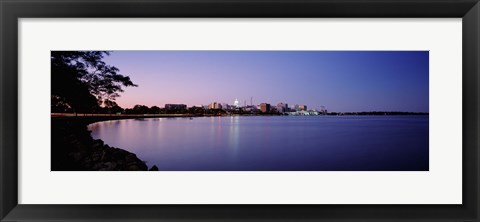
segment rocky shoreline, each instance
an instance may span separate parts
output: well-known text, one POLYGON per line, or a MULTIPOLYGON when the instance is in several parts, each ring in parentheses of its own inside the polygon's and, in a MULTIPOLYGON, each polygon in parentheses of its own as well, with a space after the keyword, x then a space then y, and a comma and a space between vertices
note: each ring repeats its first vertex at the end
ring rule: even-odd
MULTIPOLYGON (((145 171, 149 170, 144 161, 140 160, 135 154, 119 148, 112 147, 106 144, 100 139, 96 140, 92 138, 90 132, 87 127, 88 124, 109 119, 102 118, 92 118, 70 117, 68 118, 52 118, 51 123, 52 123, 51 136, 52 145, 51 162, 52 171, 145 171)), ((150 170, 155 171, 159 169, 154 165, 150 170)))

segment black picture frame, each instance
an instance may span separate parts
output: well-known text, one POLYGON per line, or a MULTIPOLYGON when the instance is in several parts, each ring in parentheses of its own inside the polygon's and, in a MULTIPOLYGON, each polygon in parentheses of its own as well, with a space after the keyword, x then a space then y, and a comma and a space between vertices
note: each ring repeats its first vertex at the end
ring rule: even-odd
POLYGON ((201 220, 206 221, 339 221, 479 221, 480 214, 479 197, 479 110, 480 6, 477 0, 256 0, 145 0, 141 1, 129 0, 112 1, 108 0, 15 0, 0 0, 1 30, 0 45, 1 49, 0 60, 1 73, 0 78, 0 179, 0 221, 179 221, 201 220), (449 17, 462 18, 463 70, 462 82, 463 106, 463 205, 457 205, 28 205, 18 204, 18 74, 18 18, 76 18, 78 17, 98 18, 151 17, 203 17, 222 18, 233 17, 286 18, 299 17, 400 18, 440 18, 449 17))

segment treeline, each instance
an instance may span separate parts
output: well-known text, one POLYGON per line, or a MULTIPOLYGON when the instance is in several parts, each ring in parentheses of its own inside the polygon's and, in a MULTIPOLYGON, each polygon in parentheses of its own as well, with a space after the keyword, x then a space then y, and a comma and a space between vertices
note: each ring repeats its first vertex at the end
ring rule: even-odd
POLYGON ((149 107, 144 105, 136 105, 132 108, 126 109, 120 112, 126 114, 181 114, 204 115, 223 115, 227 114, 234 115, 283 115, 280 113, 272 111, 263 113, 258 110, 250 111, 245 111, 241 109, 232 110, 214 109, 207 109, 203 107, 191 107, 184 109, 170 109, 160 108, 156 106, 149 107))
POLYGON ((226 113, 226 111, 219 109, 206 109, 202 107, 192 107, 185 109, 167 109, 156 106, 149 107, 145 105, 136 105, 132 108, 128 108, 123 110, 121 113, 128 114, 196 114, 217 115, 221 115, 226 113))
POLYGON ((399 112, 395 111, 391 112, 373 111, 369 112, 330 112, 326 114, 329 115, 429 115, 429 113, 421 112, 399 112))

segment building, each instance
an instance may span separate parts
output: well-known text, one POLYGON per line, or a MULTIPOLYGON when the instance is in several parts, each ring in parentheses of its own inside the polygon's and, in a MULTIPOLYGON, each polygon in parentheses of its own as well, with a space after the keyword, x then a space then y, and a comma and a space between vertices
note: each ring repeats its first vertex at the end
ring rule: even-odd
POLYGON ((313 109, 315 110, 310 110, 308 111, 309 115, 319 115, 320 114, 317 110, 313 109))
POLYGON ((255 106, 251 105, 247 106, 246 106, 242 108, 244 111, 252 112, 257 110, 257 108, 255 106))
POLYGON ((307 111, 307 106, 305 105, 300 105, 296 104, 295 107, 295 111, 307 111))
POLYGON ((277 107, 277 111, 282 113, 287 112, 288 112, 288 104, 280 103, 278 103, 276 107, 277 107))
POLYGON ((259 106, 261 112, 265 113, 266 112, 270 112, 270 104, 266 103, 261 103, 259 106))
POLYGON ((214 109, 214 108, 216 104, 215 102, 213 103, 211 103, 208 105, 208 109, 214 109))
POLYGON ((221 108, 221 109, 228 110, 230 109, 230 105, 229 105, 226 103, 222 103, 220 104, 221 108))
POLYGON ((239 108, 240 107, 238 99, 235 99, 234 104, 232 104, 236 107, 234 108, 239 108))
POLYGON ((188 109, 186 108, 188 107, 184 104, 165 104, 165 110, 170 111, 180 111, 188 109))
POLYGON ((220 103, 214 102, 210 104, 209 104, 208 108, 211 109, 222 109, 222 105, 220 103))

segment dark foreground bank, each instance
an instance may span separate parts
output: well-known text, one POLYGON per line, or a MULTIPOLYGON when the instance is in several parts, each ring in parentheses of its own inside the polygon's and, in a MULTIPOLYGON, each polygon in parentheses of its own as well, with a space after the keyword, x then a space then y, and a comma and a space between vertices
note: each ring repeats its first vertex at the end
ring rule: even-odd
MULTIPOLYGON (((147 166, 144 161, 140 160, 135 154, 119 148, 111 147, 99 139, 95 141, 91 136, 90 132, 87 128, 87 125, 94 122, 103 121, 118 118, 112 117, 52 117, 51 121, 52 125, 52 130, 51 139, 52 143, 51 164, 51 171, 144 171, 148 170, 147 166)), ((155 165, 149 170, 158 170, 155 165)))

